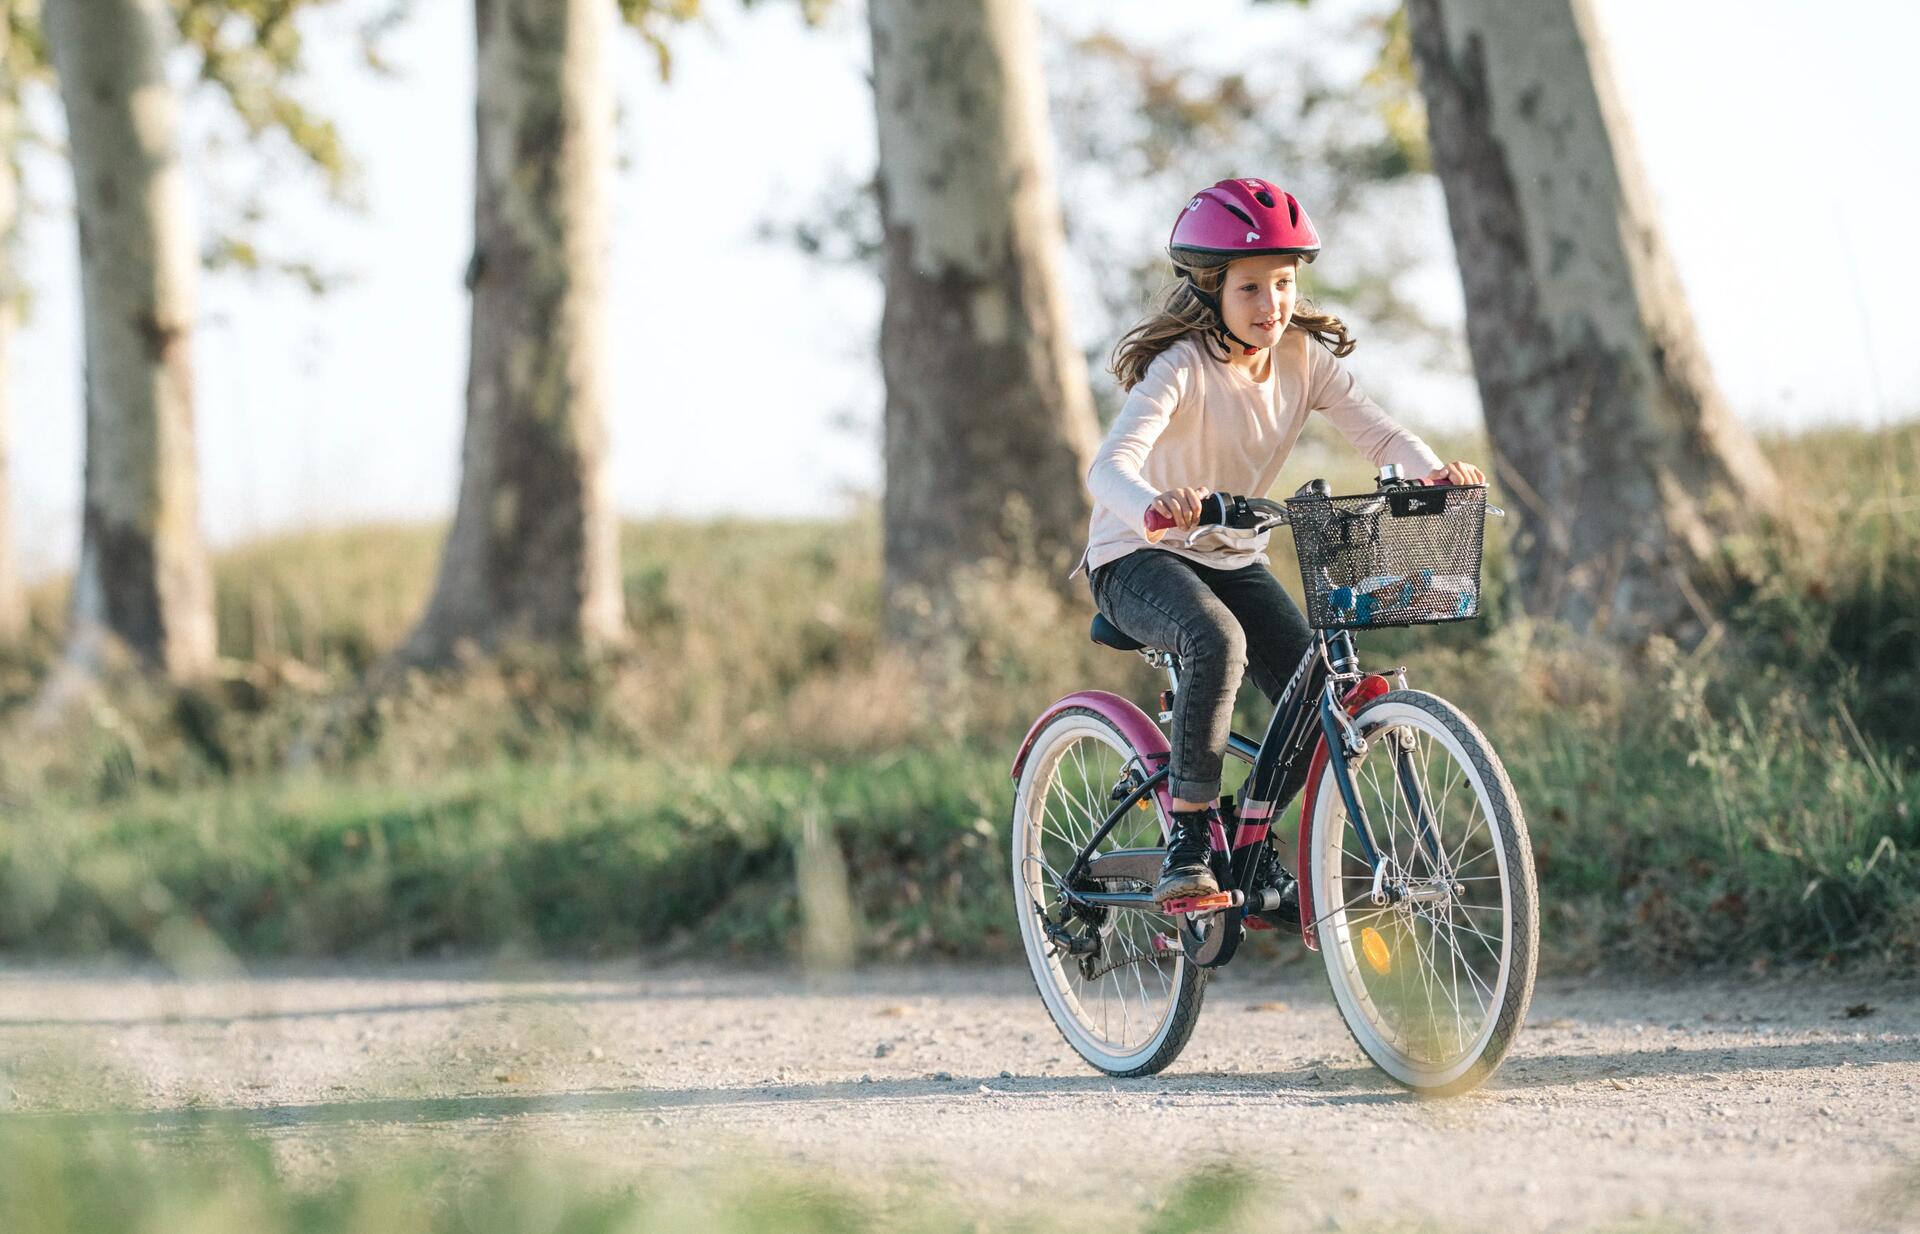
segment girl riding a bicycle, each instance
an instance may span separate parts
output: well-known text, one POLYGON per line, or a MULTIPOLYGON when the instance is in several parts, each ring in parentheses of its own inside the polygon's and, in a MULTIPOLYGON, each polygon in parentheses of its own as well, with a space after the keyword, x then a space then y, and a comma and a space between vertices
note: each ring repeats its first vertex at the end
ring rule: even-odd
POLYGON ((1306 618, 1266 566, 1266 531, 1250 535, 1217 528, 1168 544, 1148 520, 1193 530, 1209 493, 1265 494, 1272 488, 1310 413, 1321 413, 1367 459, 1437 483, 1484 484, 1482 470, 1465 461, 1446 462, 1369 399, 1340 361, 1356 344, 1341 319, 1315 310, 1299 296, 1298 265, 1318 255, 1320 239, 1299 201, 1267 180, 1221 180, 1186 203, 1167 248, 1179 276, 1160 309, 1125 335, 1116 348, 1112 371, 1129 394, 1087 473, 1095 504, 1084 563, 1099 613, 1134 640, 1177 652, 1180 667, 1171 732, 1172 834, 1153 894, 1157 903, 1219 891, 1209 859, 1234 699, 1244 671, 1270 699, 1278 699, 1313 637, 1306 618))
POLYGON ((1335 1005, 1362 1052, 1396 1081, 1426 1095, 1465 1092, 1495 1073, 1525 1020, 1537 964, 1538 893, 1523 809, 1493 745, 1459 706, 1408 683, 1406 669, 1364 670, 1355 638, 1373 631, 1477 619, 1486 515, 1498 516, 1478 467, 1442 461, 1366 397, 1338 361, 1354 346, 1345 325, 1299 301, 1298 264, 1318 253, 1319 239, 1297 200, 1263 179, 1221 181, 1188 202, 1168 246, 1181 278, 1159 311, 1120 341, 1113 369, 1130 395, 1088 473, 1096 504, 1084 561, 1099 612, 1088 634, 1096 643, 1139 655, 1173 677, 1156 721, 1128 698, 1098 689, 1060 696, 1032 723, 1009 768, 1015 787, 1008 848, 1019 935, 1038 994, 1063 1038, 1090 1064, 1109 1075, 1148 1076, 1172 1064, 1191 1037, 1211 972, 1231 962, 1248 930, 1292 931, 1322 958, 1335 1005), (1372 490, 1338 494, 1316 477, 1283 502, 1266 498, 1308 415, 1324 414, 1380 471, 1372 490), (1304 615, 1264 566, 1267 532, 1285 524, 1292 538, 1305 600, 1304 615), (1229 730, 1234 692, 1246 670, 1276 704, 1259 738, 1229 730), (1224 757, 1247 765, 1230 806, 1220 793, 1224 757), (1297 844, 1279 834, 1282 816, 1297 799, 1297 844))

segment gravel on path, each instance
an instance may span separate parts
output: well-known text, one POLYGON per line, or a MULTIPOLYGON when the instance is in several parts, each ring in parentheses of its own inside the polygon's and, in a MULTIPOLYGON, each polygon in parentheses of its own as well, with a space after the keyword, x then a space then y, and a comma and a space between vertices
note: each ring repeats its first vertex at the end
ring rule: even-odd
POLYGON ((38 1127, 78 1126, 109 1110, 136 1134, 162 1137, 217 1113, 269 1141, 291 1170, 319 1170, 412 1144, 452 1150, 534 1142, 612 1169, 774 1161, 828 1169, 856 1189, 936 1192, 973 1211, 1075 1209, 1095 1218, 1137 1216, 1199 1165, 1231 1161, 1260 1177, 1277 1197, 1276 1229, 1365 1228, 1383 1222, 1467 1230, 1579 1230, 1630 1222, 1738 1232, 1920 1228, 1920 987, 1819 977, 1681 983, 1543 980, 1514 1053, 1490 1085, 1459 1099, 1416 1101, 1375 1071, 1351 1043, 1317 973, 1253 965, 1220 973, 1186 1053, 1160 1077, 1117 1081, 1089 1070, 1060 1039, 1020 968, 875 969, 818 981, 790 972, 574 965, 503 971, 473 964, 277 968, 217 979, 179 980, 153 972, 55 967, 0 968, 0 1120, 38 1127))

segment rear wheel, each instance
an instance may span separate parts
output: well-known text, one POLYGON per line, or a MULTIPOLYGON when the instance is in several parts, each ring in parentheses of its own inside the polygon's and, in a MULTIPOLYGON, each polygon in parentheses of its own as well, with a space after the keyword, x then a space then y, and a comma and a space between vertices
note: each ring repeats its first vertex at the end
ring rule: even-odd
MULTIPOLYGON (((1036 738, 1017 788, 1012 829, 1011 864, 1021 939, 1038 992, 1064 1039, 1095 1068, 1116 1076, 1157 1073, 1176 1058, 1192 1033, 1203 998, 1205 972, 1187 960, 1166 918, 1151 910, 1075 907, 1061 882, 1078 854, 1118 802, 1113 794, 1145 774, 1144 765, 1119 731, 1097 711, 1070 707, 1054 718, 1036 738)), ((1155 849, 1164 845, 1165 823, 1156 796, 1150 795, 1123 818, 1096 851, 1155 849)), ((1120 878, 1082 882, 1080 889, 1150 893, 1151 879, 1120 878)))
POLYGON ((1318 935, 1335 1001, 1356 1041, 1375 1064, 1408 1088, 1435 1094, 1466 1091, 1493 1074, 1509 1049, 1531 999, 1537 948, 1537 898, 1530 844, 1519 804, 1503 767, 1480 731, 1450 703, 1424 692, 1402 690, 1374 699, 1354 718, 1368 751, 1348 766, 1381 865, 1367 862, 1329 763, 1317 788, 1307 859, 1318 935))

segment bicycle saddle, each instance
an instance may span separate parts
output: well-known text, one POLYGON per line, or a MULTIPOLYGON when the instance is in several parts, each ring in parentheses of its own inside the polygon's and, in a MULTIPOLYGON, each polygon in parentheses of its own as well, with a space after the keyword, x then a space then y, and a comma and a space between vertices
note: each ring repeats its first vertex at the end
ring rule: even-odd
POLYGON ((1110 622, 1104 615, 1096 613, 1091 623, 1090 636, 1094 643, 1124 651, 1138 651, 1146 645, 1131 638, 1110 622))

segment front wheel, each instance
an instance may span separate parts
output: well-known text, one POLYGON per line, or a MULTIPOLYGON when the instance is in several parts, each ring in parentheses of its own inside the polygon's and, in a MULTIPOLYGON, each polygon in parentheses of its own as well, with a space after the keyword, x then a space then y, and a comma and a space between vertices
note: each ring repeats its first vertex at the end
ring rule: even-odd
POLYGON ((1349 1030, 1368 1057, 1398 1082, 1421 1093, 1452 1094, 1478 1086, 1499 1067, 1525 1017, 1533 986, 1538 943, 1537 895, 1530 843, 1520 805, 1497 755, 1475 725, 1452 704, 1425 692, 1400 689, 1375 698, 1354 719, 1368 749, 1349 763, 1352 785, 1373 841, 1376 861, 1370 864, 1350 819, 1331 761, 1317 786, 1307 854, 1313 912, 1333 994, 1349 1030))

